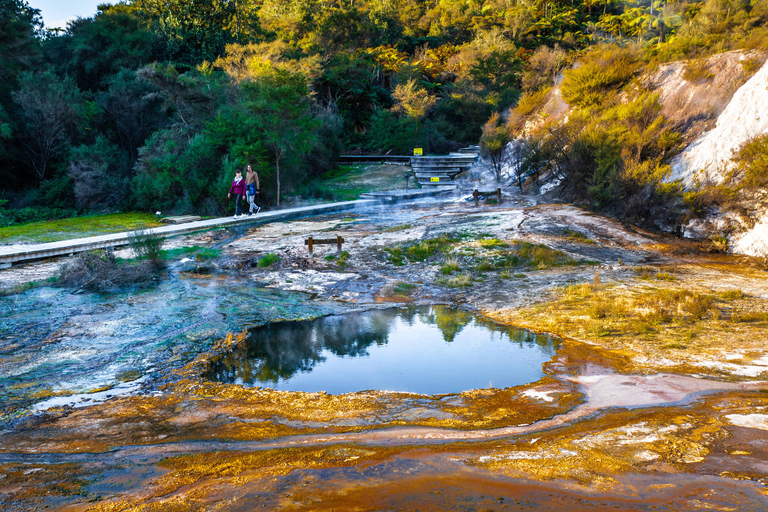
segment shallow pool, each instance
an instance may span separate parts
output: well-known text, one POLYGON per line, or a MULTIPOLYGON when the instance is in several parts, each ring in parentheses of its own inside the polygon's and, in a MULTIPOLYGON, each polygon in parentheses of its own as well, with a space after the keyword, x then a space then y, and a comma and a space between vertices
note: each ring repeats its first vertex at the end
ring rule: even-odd
POLYGON ((246 346, 213 362, 207 376, 211 380, 292 391, 325 391, 332 394, 369 390, 385 390, 432 394, 454 393, 470 389, 493 387, 503 388, 535 381, 543 376, 542 364, 550 360, 558 346, 558 341, 551 337, 497 324, 469 313, 444 307, 415 307, 403 309, 389 309, 326 317, 309 321, 274 323, 249 331, 246 346))

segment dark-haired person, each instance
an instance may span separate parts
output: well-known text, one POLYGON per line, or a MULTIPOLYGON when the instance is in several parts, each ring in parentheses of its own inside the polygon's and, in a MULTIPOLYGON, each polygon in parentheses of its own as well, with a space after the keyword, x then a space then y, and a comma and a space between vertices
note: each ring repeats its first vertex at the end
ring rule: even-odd
POLYGON ((243 179, 241 170, 238 169, 228 194, 229 199, 234 192, 236 199, 236 205, 235 214, 233 218, 237 218, 239 214, 242 216, 245 214, 240 214, 241 202, 245 194, 245 180, 243 179))
POLYGON ((246 197, 250 206, 248 215, 252 215, 255 208, 257 215, 260 210, 260 206, 255 203, 255 197, 259 192, 260 188, 258 174, 253 170, 251 165, 248 164, 245 178, 246 182, 246 197))

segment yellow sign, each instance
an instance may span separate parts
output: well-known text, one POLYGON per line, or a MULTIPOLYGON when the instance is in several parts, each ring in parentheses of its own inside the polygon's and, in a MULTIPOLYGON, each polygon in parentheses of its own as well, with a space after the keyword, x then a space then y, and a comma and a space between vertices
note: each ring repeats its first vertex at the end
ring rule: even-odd
POLYGON ((440 178, 438 177, 431 177, 430 180, 432 182, 439 182, 440 180, 440 178))
POLYGON ((414 148, 413 153, 414 151, 414 155, 422 156, 423 154, 423 149, 421 148, 414 148))

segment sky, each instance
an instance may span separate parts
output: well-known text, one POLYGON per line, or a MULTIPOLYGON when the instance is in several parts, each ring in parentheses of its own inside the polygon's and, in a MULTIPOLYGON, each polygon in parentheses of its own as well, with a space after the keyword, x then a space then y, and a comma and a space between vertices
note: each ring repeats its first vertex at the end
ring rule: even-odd
POLYGON ((27 0, 28 5, 41 11, 45 27, 50 28, 60 27, 65 28, 68 21, 73 20, 79 17, 85 18, 94 16, 97 13, 97 5, 107 3, 118 3, 117 1, 101 0, 27 0))

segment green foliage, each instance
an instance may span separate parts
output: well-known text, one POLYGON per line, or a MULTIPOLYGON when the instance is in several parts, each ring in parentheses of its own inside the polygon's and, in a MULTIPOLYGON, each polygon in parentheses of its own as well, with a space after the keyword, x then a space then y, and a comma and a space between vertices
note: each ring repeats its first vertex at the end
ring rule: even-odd
POLYGON ((280 257, 272 253, 269 253, 263 257, 258 260, 257 264, 258 268, 264 268, 268 267, 277 262, 280 261, 280 257))
POLYGON ((506 146, 512 139, 512 135, 510 129, 504 124, 500 122, 498 113, 494 113, 488 121, 483 125, 482 134, 480 141, 481 154, 490 160, 492 169, 496 178, 496 182, 500 183, 502 179, 502 171, 504 164, 504 154, 506 146))
MULTIPOLYGON (((63 33, 34 38, 41 25, 38 12, 22 0, 4 0, 0 12, 0 181, 15 191, 28 187, 44 188, 35 199, 78 201, 89 208, 130 207, 210 214, 227 211, 221 193, 228 189, 233 169, 250 161, 264 182, 261 202, 279 202, 282 192, 301 188, 302 195, 326 198, 327 190, 309 182, 333 167, 338 154, 348 151, 410 153, 414 146, 439 154, 484 138, 486 150, 494 145, 482 128, 495 112, 503 112, 525 91, 507 125, 516 135, 544 101, 560 73, 570 64, 561 89, 564 99, 579 109, 569 118, 574 127, 548 126, 522 149, 523 164, 516 169, 521 190, 525 181, 536 186, 542 176, 564 178, 560 189, 572 198, 620 215, 639 210, 638 218, 655 216, 678 192, 659 181, 665 161, 681 142, 649 99, 638 101, 638 84, 632 82, 642 61, 654 63, 675 58, 694 59, 687 75, 691 80, 707 79, 706 56, 733 48, 764 48, 768 43, 768 3, 731 1, 624 3, 591 1, 527 3, 492 0, 364 0, 332 2, 321 0, 207 1, 201 2, 143 0, 102 6, 94 17, 75 20, 63 33), (116 171, 118 187, 132 190, 130 201, 71 192, 104 173, 107 167, 116 171), (42 120, 37 112, 62 113, 66 126, 42 120), (110 157, 98 158, 97 150, 109 144, 110 157), (39 71, 44 62, 46 73, 23 78, 22 72, 39 71), (136 169, 129 186, 122 186, 128 169, 136 169), (44 143, 53 150, 42 156, 44 143), (71 169, 82 171, 73 179, 71 169)), ((744 72, 751 73, 760 61, 744 60, 744 72)))
POLYGON ((347 267, 349 264, 349 260, 350 254, 346 251, 342 251, 339 255, 338 257, 337 264, 339 267, 347 267))
POLYGON ((668 166, 662 163, 681 142, 681 135, 671 129, 661 110, 657 96, 637 89, 623 102, 599 107, 585 105, 572 112, 569 125, 554 127, 549 132, 530 139, 523 151, 522 172, 527 175, 553 174, 561 178, 560 190, 563 195, 573 200, 586 202, 591 206, 641 223, 661 220, 672 223, 681 212, 675 206, 682 194, 680 183, 664 183, 670 171, 668 166))
POLYGON ((517 104, 514 109, 516 113, 522 116, 529 115, 541 106, 544 100, 552 89, 550 86, 533 91, 527 91, 523 93, 519 99, 517 104))
POLYGON ((160 251, 160 257, 164 260, 173 260, 182 257, 190 257, 198 262, 207 261, 219 257, 221 253, 221 249, 215 249, 197 246, 189 246, 187 247, 182 247, 160 251))
POLYGON ((425 261, 439 251, 445 251, 454 243, 458 241, 458 239, 449 235, 441 235, 438 237, 409 244, 403 244, 393 247, 383 249, 388 255, 389 261, 398 266, 404 265, 406 261, 417 262, 425 261))
POLYGON ((764 187, 768 186, 768 134, 764 134, 753 138, 745 142, 734 155, 733 160, 738 167, 738 171, 743 174, 742 187, 747 190, 754 191, 764 187))
POLYGON ((68 23, 66 33, 60 36, 49 38, 44 41, 44 52, 46 63, 61 75, 65 74, 74 78, 78 86, 83 90, 95 91, 103 88, 109 77, 118 73, 122 70, 135 70, 152 61, 152 47, 154 40, 152 33, 146 28, 134 9, 122 3, 114 6, 105 6, 92 18, 79 18, 68 23))
POLYGON ((22 74, 19 82, 20 90, 13 92, 13 99, 20 109, 23 125, 22 140, 27 149, 28 161, 40 185, 49 177, 51 165, 68 150, 69 145, 79 129, 78 122, 86 113, 86 105, 82 94, 70 77, 61 79, 49 71, 37 74, 26 72, 22 74))
POLYGON ((464 288, 468 287, 472 285, 472 276, 468 273, 464 273, 458 274, 443 278, 439 279, 438 283, 451 288, 464 288))
POLYGON ((238 12, 236 3, 217 0, 198 2, 190 2, 183 0, 167 0, 161 3, 150 0, 134 0, 133 5, 156 36, 156 50, 159 54, 160 59, 195 66, 205 60, 212 61, 223 53, 226 45, 237 40, 243 27, 243 22, 248 22, 248 12, 238 12), (237 19, 240 15, 247 19, 237 19))
POLYGON ((393 288, 394 294, 400 296, 409 296, 410 294, 416 287, 414 284, 403 282, 397 282, 393 288))
POLYGON ((76 210, 63 210, 41 207, 9 210, 0 209, 0 223, 5 219, 12 219, 21 225, 11 225, 7 227, 0 227, 0 239, 10 242, 42 243, 89 236, 120 232, 148 227, 155 227, 160 225, 153 215, 141 213, 76 216, 76 210))
POLYGON ((161 249, 164 239, 160 236, 153 233, 145 227, 129 233, 129 244, 136 258, 140 260, 147 260, 157 264, 161 259, 161 249))
POLYGON ((312 115, 307 80, 303 75, 278 66, 265 68, 262 76, 257 80, 244 83, 242 88, 245 99, 243 107, 251 121, 250 125, 260 137, 262 145, 269 149, 274 168, 276 203, 280 205, 281 185, 281 163, 288 163, 287 171, 291 170, 290 164, 292 160, 299 160, 312 150, 318 138, 318 130, 322 124, 312 115))
POLYGON ((76 204, 79 209, 99 210, 106 211, 125 203, 129 193, 129 171, 127 159, 115 144, 110 143, 103 136, 99 136, 93 144, 79 146, 72 149, 70 159, 68 174, 73 183, 73 190, 76 204))
MULTIPOLYGON (((223 203, 212 198, 212 193, 220 183, 218 179, 223 173, 221 169, 221 160, 217 160, 211 144, 203 135, 196 135, 190 138, 182 129, 168 129, 155 133, 140 151, 139 159, 136 165, 136 175, 131 181, 131 189, 135 205, 146 211, 176 212, 188 214, 200 210, 216 212, 221 211, 223 203)), ((220 198, 230 186, 218 188, 220 198)), ((230 176, 234 176, 233 169, 230 176)))
POLYGON ((569 103, 580 106, 598 105, 605 101, 609 94, 625 84, 632 78, 638 67, 638 56, 632 49, 615 46, 599 46, 586 55, 580 66, 564 71, 564 78, 561 88, 563 99, 569 103))

